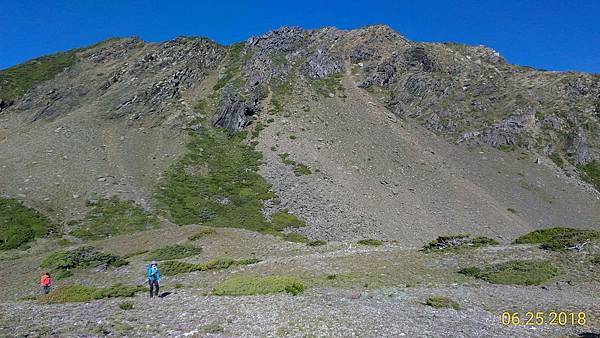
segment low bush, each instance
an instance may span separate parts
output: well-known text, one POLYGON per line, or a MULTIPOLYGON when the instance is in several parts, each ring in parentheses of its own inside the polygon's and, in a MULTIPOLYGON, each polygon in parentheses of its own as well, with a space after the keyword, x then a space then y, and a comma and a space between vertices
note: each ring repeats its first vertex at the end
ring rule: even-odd
POLYGON ((200 331, 205 333, 214 334, 224 333, 224 329, 218 322, 214 322, 209 324, 208 324, 201 327, 200 331))
POLYGON ((312 172, 309 167, 304 164, 300 163, 299 163, 294 167, 293 171, 296 176, 310 175, 312 172))
POLYGON ((597 264, 600 265, 600 254, 597 254, 592 257, 591 261, 593 264, 597 264))
POLYGON ((556 227, 554 228, 542 229, 534 231, 519 237, 512 242, 515 244, 539 244, 542 249, 557 251, 561 251, 580 248, 586 242, 591 241, 600 240, 600 232, 595 230, 578 229, 563 227, 556 227))
POLYGON ((430 252, 434 251, 449 250, 455 250, 469 248, 474 248, 486 246, 491 245, 497 245, 500 243, 493 239, 486 237, 478 237, 470 239, 470 235, 466 234, 457 234, 459 235, 443 236, 438 237, 436 240, 430 242, 421 249, 421 251, 430 252))
POLYGON ((226 280, 215 287, 212 293, 219 296, 226 295, 236 296, 241 295, 257 295, 277 293, 281 293, 285 292, 294 295, 302 293, 305 288, 304 284, 297 278, 288 276, 268 276, 264 277, 254 276, 243 276, 239 277, 234 277, 226 280))
POLYGON ((94 294, 95 299, 113 298, 124 297, 133 297, 136 293, 141 292, 145 292, 146 288, 142 286, 129 286, 118 284, 113 285, 113 286, 105 288, 98 288, 94 294))
POLYGON ((79 227, 70 233, 75 236, 86 239, 97 239, 121 234, 125 234, 158 227, 159 226, 158 219, 138 206, 132 201, 122 201, 115 197, 108 199, 102 199, 95 201, 88 201, 87 205, 90 209, 85 218, 80 222, 79 227))
POLYGON ((72 250, 55 252, 51 254, 41 262, 40 267, 56 270, 68 270, 72 269, 93 267, 103 265, 114 267, 126 265, 129 263, 119 256, 99 251, 91 246, 85 246, 72 250))
POLYGON ((560 274, 559 270, 548 261, 538 260, 524 261, 526 260, 515 260, 504 263, 493 265, 489 265, 482 268, 476 267, 470 267, 460 270, 459 273, 469 276, 484 280, 493 284, 528 285, 538 285, 560 274))
POLYGON ((145 287, 141 286, 128 286, 118 284, 105 288, 99 288, 90 286, 76 285, 70 285, 57 288, 46 295, 41 296, 36 300, 40 303, 57 303, 80 302, 85 302, 100 299, 122 297, 133 297, 136 293, 146 291, 145 287))
POLYGON ((151 251, 147 254, 147 259, 150 260, 158 260, 156 261, 178 259, 198 255, 202 252, 202 248, 194 246, 191 244, 176 244, 174 245, 168 245, 155 250, 151 251))
POLYGON ((168 261, 160 263, 160 271, 163 276, 171 276, 183 273, 187 273, 195 271, 199 271, 196 264, 178 261, 168 261))
POLYGON ((425 303, 425 304, 432 307, 437 308, 451 308, 456 310, 460 310, 460 305, 455 301, 447 297, 443 296, 433 296, 428 298, 427 299, 425 303))
POLYGON ((133 303, 129 302, 124 302, 119 304, 119 308, 123 310, 129 310, 133 309, 134 306, 133 303))
POLYGON ((373 239, 364 239, 358 241, 357 244, 364 245, 374 246, 378 246, 382 245, 383 242, 381 240, 373 239))
POLYGON ((165 276, 171 276, 183 273, 187 273, 195 271, 203 271, 225 269, 235 265, 248 265, 257 263, 261 261, 260 259, 251 258, 249 259, 236 260, 225 257, 213 259, 203 263, 196 264, 178 261, 169 261, 163 262, 160 266, 161 273, 165 276))
POLYGON ((208 235, 214 234, 216 233, 215 229, 211 228, 202 228, 193 234, 188 237, 188 240, 193 241, 197 240, 208 235))

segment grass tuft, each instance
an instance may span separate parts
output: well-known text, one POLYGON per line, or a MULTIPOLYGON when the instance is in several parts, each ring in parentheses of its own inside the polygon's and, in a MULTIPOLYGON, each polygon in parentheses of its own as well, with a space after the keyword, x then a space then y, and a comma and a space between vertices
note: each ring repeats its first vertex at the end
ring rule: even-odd
POLYGON ((565 164, 563 159, 559 153, 557 152, 553 152, 553 153, 549 155, 549 157, 559 168, 564 169, 565 164))
POLYGON ((307 243, 308 246, 319 246, 326 245, 327 243, 326 241, 320 240, 312 240, 307 243))
POLYGON ((312 172, 309 167, 302 163, 298 163, 293 160, 289 159, 290 154, 288 153, 282 153, 278 155, 281 159, 282 163, 289 166, 293 166, 293 171, 296 176, 308 175, 312 174, 312 172))
POLYGON ((516 260, 494 265, 489 265, 482 268, 476 267, 470 267, 459 270, 459 273, 469 276, 484 280, 490 283, 495 284, 524 285, 538 285, 560 274, 559 270, 548 261, 538 260, 524 261, 526 260, 516 260))
POLYGON ((123 310, 129 310, 133 309, 134 306, 133 303, 129 302, 124 302, 119 304, 119 308, 123 310))
POLYGON ((290 165, 292 166, 296 165, 296 162, 290 159, 289 158, 290 154, 288 153, 282 153, 278 155, 281 159, 282 163, 286 165, 290 165))
POLYGON ((306 289, 304 285, 298 278, 287 276, 268 276, 264 277, 254 276, 242 276, 240 277, 234 277, 226 280, 215 287, 212 293, 219 296, 226 295, 234 296, 247 295, 259 295, 285 292, 293 295, 297 295, 301 293, 306 289))
POLYGON ((460 305, 455 301, 450 298, 443 296, 432 296, 428 298, 427 297, 425 304, 432 307, 437 308, 451 308, 456 310, 460 310, 460 305))
POLYGON ((309 167, 304 164, 300 163, 299 163, 294 167, 293 171, 296 176, 304 176, 312 174, 312 172, 309 167))
POLYGON ((215 334, 224 333, 225 330, 224 329, 218 322, 212 322, 212 323, 202 326, 200 330, 201 332, 211 334, 215 334))
POLYGON ((382 241, 381 240, 373 239, 365 239, 357 241, 357 244, 373 246, 378 246, 382 245, 382 241))

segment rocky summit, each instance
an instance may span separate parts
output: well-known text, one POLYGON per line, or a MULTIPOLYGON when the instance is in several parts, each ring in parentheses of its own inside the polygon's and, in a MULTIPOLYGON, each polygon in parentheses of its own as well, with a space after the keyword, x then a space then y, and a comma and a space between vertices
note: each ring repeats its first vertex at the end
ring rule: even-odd
POLYGON ((0 269, 4 271, 0 293, 0 336, 358 336, 497 337, 598 336, 600 327, 600 75, 549 71, 509 64, 499 53, 485 46, 410 41, 385 25, 350 30, 285 27, 227 46, 199 37, 181 37, 161 43, 148 43, 136 37, 110 39, 93 45, 42 57, 0 71, 0 269), (155 259, 161 272, 159 297, 149 298, 146 286, 146 264, 155 259), (53 278, 49 294, 42 294, 39 280, 45 271, 53 278))

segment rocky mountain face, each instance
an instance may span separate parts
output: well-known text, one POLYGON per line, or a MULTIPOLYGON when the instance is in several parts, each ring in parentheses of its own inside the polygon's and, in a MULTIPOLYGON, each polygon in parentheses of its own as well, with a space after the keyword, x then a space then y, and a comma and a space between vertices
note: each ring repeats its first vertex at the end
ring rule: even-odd
POLYGON ((496 148, 517 147, 538 151, 546 156, 558 152, 575 165, 586 164, 599 159, 600 76, 592 74, 543 71, 508 64, 496 51, 482 46, 473 47, 452 43, 422 43, 409 41, 385 26, 375 26, 353 31, 343 31, 331 28, 313 31, 296 28, 283 28, 248 40, 240 50, 240 57, 244 58, 241 68, 245 81, 242 87, 249 98, 222 100, 223 109, 217 124, 233 129, 243 127, 248 116, 256 113, 263 86, 289 82, 300 77, 305 80, 325 79, 343 73, 346 66, 359 75, 358 86, 384 98, 387 108, 398 117, 415 119, 427 128, 458 142, 489 145, 496 148), (232 115, 236 115, 238 123, 230 123, 232 115))
MULTIPOLYGON (((360 125, 361 112, 375 108, 385 119, 406 123, 414 137, 439 139, 447 149, 476 149, 488 146, 514 155, 499 160, 513 163, 526 157, 536 163, 544 162, 549 175, 557 175, 578 187, 562 196, 552 196, 553 200, 585 200, 585 224, 597 219, 592 211, 596 206, 600 157, 600 75, 543 71, 509 64, 494 50, 481 46, 468 46, 452 43, 423 43, 410 41, 386 26, 370 26, 356 30, 281 28, 230 46, 222 46, 207 39, 184 37, 161 43, 147 43, 137 38, 113 39, 53 57, 41 58, 0 72, 0 136, 3 173, 0 188, 3 195, 27 200, 34 205, 43 206, 60 219, 77 218, 85 200, 98 196, 116 195, 152 209, 156 182, 183 151, 188 127, 197 131, 208 125, 227 128, 232 131, 261 129, 269 118, 282 126, 297 124, 292 129, 306 130, 300 122, 288 118, 298 112, 316 115, 308 118, 311 125, 342 128, 341 115, 350 108, 358 113, 353 119, 360 125), (327 114, 341 117, 325 123, 327 114)), ((319 219, 313 214, 346 213, 339 205, 347 202, 339 196, 330 203, 316 197, 312 207, 300 208, 299 214, 318 223, 319 219), (337 206, 323 209, 324 204, 337 206)), ((354 222, 378 223, 363 209, 354 222)), ((280 135, 272 135, 272 141, 260 138, 261 144, 270 144, 273 149, 281 144, 280 135)), ((538 180, 534 183, 521 183, 529 192, 550 183, 538 180)), ((412 178, 393 166, 388 169, 410 184, 412 178)), ((343 226, 343 215, 320 221, 343 226)), ((362 167, 340 159, 338 169, 362 167)), ((421 204, 410 200, 404 208, 419 209, 421 204)), ((543 214, 543 206, 523 206, 525 213, 532 208, 543 214)), ((381 168, 394 163, 383 153, 381 168)), ((360 159, 372 160, 367 149, 363 148, 360 159)), ((384 133, 393 138, 394 132, 381 129, 367 133, 384 133)), ((478 163, 466 161, 458 166, 474 168, 478 163)), ((484 191, 493 191, 493 185, 482 187, 476 183, 484 191)), ((558 224, 566 218, 544 220, 558 224)), ((509 223, 517 216, 504 215, 509 223)), ((509 201, 511 193, 506 191, 504 201, 509 201)), ((419 154, 405 160, 418 161, 419 154)), ((411 147, 421 147, 407 138, 411 147)), ((297 201, 288 200, 291 210, 297 201)), ((318 154, 311 159, 318 166, 318 154)), ((532 220, 521 220, 516 223, 527 224, 532 220)), ((315 144, 324 138, 315 136, 315 144)), ((456 175, 478 175, 464 172, 456 175)))

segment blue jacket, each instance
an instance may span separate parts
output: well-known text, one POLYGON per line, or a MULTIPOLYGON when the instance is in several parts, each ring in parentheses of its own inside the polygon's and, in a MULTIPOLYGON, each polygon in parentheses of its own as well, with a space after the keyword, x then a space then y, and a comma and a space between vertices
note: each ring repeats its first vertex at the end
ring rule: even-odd
POLYGON ((150 264, 148 264, 147 269, 147 276, 150 282, 153 282, 155 279, 157 282, 160 281, 160 274, 158 266, 157 265, 156 270, 154 274, 152 272, 152 265, 150 264))

